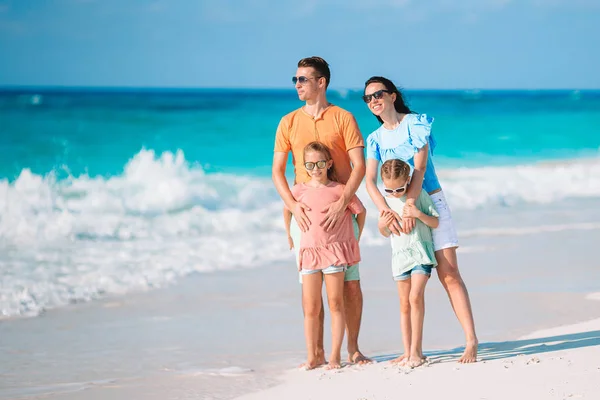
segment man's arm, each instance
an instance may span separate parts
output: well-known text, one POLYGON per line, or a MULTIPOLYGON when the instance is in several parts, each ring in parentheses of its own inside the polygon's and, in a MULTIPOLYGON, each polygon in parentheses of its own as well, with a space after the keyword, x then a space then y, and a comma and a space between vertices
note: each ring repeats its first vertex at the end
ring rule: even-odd
POLYGON ((366 171, 364 152, 363 147, 358 147, 348 150, 348 154, 353 167, 348 182, 346 183, 343 196, 344 200, 344 206, 348 206, 347 205, 356 193, 365 175, 366 171))
POLYGON ((365 175, 365 169, 366 171, 363 147, 356 147, 348 150, 348 153, 350 160, 353 166, 350 177, 345 186, 344 191, 339 200, 331 204, 323 210, 326 214, 321 226, 327 231, 334 228, 340 221, 346 209, 348 204, 355 194, 365 175))
POLYGON ((310 221, 303 210, 310 210, 310 208, 304 204, 296 201, 291 192, 285 175, 288 153, 286 152, 275 152, 274 155, 272 167, 272 178, 277 191, 287 207, 292 213, 302 232, 307 232, 310 221))

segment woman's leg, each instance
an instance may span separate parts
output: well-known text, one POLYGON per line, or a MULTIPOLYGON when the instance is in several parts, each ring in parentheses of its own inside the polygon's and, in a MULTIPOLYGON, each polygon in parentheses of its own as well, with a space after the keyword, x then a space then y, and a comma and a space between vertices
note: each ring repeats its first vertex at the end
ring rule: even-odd
POLYGON ((421 273, 413 273, 411 279, 412 282, 409 296, 411 315, 411 324, 412 330, 411 334, 410 355, 408 363, 409 367, 416 367, 424 363, 424 358, 422 350, 423 328, 425 309, 424 295, 425 289, 429 276, 421 273))
POLYGON ((466 287, 458 269, 457 256, 455 247, 436 251, 435 253, 438 264, 437 271, 439 279, 447 292, 454 311, 462 327, 466 337, 466 343, 465 350, 458 362, 467 363, 475 362, 477 358, 478 341, 476 336, 473 315, 470 300, 466 287))
POLYGON ((318 343, 319 325, 319 315, 321 311, 321 307, 322 273, 320 272, 302 275, 302 296, 304 315, 304 328, 307 351, 307 363, 304 365, 306 369, 313 369, 319 365, 319 361, 317 358, 318 343))
POLYGON ((411 279, 409 275, 408 278, 404 280, 400 280, 396 281, 400 305, 400 319, 402 339, 404 351, 404 354, 397 358, 390 361, 394 364, 400 363, 402 365, 409 359, 411 338, 411 321, 410 317, 411 309, 409 300, 409 296, 411 288, 411 279))
POLYGON ((345 319, 344 302, 344 271, 330 274, 325 274, 324 277, 331 320, 332 344, 332 348, 327 369, 334 369, 341 368, 341 349, 344 337, 345 327, 346 323, 345 319))

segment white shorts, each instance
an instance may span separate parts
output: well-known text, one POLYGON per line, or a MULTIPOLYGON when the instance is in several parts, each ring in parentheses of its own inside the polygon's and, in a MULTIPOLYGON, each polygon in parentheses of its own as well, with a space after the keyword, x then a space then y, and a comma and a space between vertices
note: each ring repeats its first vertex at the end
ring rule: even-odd
POLYGON ((439 214, 439 224, 438 228, 432 230, 434 246, 434 250, 436 251, 448 248, 458 247, 458 237, 452 218, 450 209, 448 205, 443 191, 440 191, 431 195, 430 196, 439 214))

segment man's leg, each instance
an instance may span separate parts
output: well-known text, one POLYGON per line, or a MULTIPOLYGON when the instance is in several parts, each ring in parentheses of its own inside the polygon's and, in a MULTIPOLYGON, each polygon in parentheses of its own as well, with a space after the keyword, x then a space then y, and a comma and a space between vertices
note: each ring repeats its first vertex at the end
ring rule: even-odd
MULTIPOLYGON (((344 283, 344 301, 346 316, 348 361, 352 363, 357 363, 361 364, 371 362, 359 351, 358 340, 362 318, 363 298, 360 284, 360 280, 351 280, 344 283)), ((358 265, 351 267, 357 269, 358 265)))
MULTIPOLYGON (((365 357, 360 351, 358 341, 362 317, 363 303, 363 297, 360 282, 359 264, 348 267, 345 275, 344 294, 344 300, 346 319, 348 362, 362 364, 371 362, 371 360, 365 357)), ((358 236, 358 226, 353 219, 353 223, 356 236, 358 236)))

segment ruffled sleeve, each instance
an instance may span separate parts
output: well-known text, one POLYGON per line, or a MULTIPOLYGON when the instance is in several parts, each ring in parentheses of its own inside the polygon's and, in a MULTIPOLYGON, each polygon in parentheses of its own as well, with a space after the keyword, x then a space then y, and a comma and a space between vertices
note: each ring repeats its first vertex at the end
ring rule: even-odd
POLYGON ((366 159, 374 159, 381 162, 380 147, 378 141, 377 131, 373 131, 368 137, 366 143, 367 141, 366 159))
POLYGON ((429 149, 432 153, 436 146, 436 142, 431 132, 431 126, 434 120, 433 118, 428 116, 425 114, 413 114, 411 120, 408 125, 409 135, 409 143, 413 146, 415 153, 420 149, 427 144, 429 144, 429 149))

